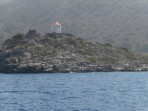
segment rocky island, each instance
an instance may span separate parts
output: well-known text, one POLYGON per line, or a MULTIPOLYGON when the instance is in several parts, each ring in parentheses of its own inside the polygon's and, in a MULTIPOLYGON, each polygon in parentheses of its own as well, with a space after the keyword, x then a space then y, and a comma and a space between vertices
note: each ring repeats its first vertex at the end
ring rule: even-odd
POLYGON ((128 49, 115 47, 110 44, 105 44, 95 43, 89 42, 83 39, 67 33, 48 33, 44 35, 43 35, 39 33, 35 30, 28 30, 30 31, 26 34, 18 34, 13 37, 12 38, 7 40, 1 45, 0 54, 0 73, 54 73, 83 72, 96 72, 119 71, 147 71, 148 69, 148 63, 147 59, 148 57, 135 54, 129 51, 128 49))

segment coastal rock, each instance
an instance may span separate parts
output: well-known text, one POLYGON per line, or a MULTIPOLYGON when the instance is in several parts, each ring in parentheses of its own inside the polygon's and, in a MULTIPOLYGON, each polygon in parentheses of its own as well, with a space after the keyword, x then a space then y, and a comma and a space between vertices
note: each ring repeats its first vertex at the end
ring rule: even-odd
POLYGON ((128 49, 115 47, 110 44, 106 44, 92 43, 75 36, 71 34, 65 33, 48 33, 44 35, 42 35, 34 29, 29 31, 27 34, 18 34, 7 40, 2 44, 2 48, 0 51, 0 72, 3 73, 55 73, 60 72, 58 73, 79 72, 98 72, 121 71, 147 71, 148 69, 148 63, 147 61, 148 57, 146 56, 138 55, 131 52, 128 49))

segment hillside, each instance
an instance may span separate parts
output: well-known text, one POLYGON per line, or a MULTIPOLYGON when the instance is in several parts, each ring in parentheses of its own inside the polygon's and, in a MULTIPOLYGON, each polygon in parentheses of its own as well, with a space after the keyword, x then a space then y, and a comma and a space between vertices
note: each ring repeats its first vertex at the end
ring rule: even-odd
POLYGON ((60 22, 63 26, 63 32, 67 32, 83 37, 88 40, 93 41, 97 41, 101 43, 110 43, 116 46, 126 47, 132 50, 140 52, 148 52, 148 31, 147 33, 148 27, 148 21, 147 23, 148 17, 147 9, 148 0, 14 0, 6 4, 0 6, 0 37, 2 42, 16 33, 20 32, 21 33, 26 33, 28 29, 33 28, 40 30, 45 33, 45 32, 49 32, 50 28, 50 23, 56 20, 60 22))
POLYGON ((13 0, 0 0, 0 5, 6 4, 7 3, 13 0))
POLYGON ((147 58, 139 55, 136 55, 124 48, 120 48, 114 47, 110 44, 91 43, 83 39, 67 33, 58 34, 54 33, 48 33, 44 35, 43 35, 39 33, 35 30, 30 30, 28 33, 24 34, 18 34, 11 38, 7 40, 2 44, 0 52, 0 72, 3 73, 37 73, 70 72, 87 72, 114 71, 141 71, 148 70, 147 58))

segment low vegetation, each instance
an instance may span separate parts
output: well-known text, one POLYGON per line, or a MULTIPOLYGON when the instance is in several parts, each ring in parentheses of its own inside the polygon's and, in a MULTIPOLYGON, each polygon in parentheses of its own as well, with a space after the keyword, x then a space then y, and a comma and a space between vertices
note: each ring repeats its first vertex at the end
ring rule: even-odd
POLYGON ((45 35, 41 35, 41 34, 34 30, 30 30, 27 34, 19 34, 5 41, 2 45, 0 53, 0 72, 8 72, 4 69, 10 69, 7 71, 14 72, 39 72, 37 71, 46 72, 52 72, 56 71, 60 72, 75 71, 75 72, 80 71, 80 72, 85 71, 100 71, 133 70, 146 70, 147 63, 146 62, 147 57, 141 55, 135 54, 123 48, 119 48, 115 47, 110 44, 108 44, 92 43, 70 34, 65 33, 65 34, 61 33, 63 34, 50 33, 45 35))

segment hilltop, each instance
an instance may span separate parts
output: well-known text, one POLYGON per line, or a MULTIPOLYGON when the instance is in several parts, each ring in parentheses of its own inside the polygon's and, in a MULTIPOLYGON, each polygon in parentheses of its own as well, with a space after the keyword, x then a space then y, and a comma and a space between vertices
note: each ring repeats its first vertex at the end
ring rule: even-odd
POLYGON ((119 48, 115 47, 110 44, 91 43, 81 38, 68 33, 60 33, 62 34, 54 33, 50 33, 44 34, 46 35, 41 34, 35 30, 29 30, 29 32, 25 34, 18 34, 7 40, 1 45, 0 54, 0 72, 3 73, 42 73, 65 72, 91 72, 96 71, 94 72, 107 71, 141 71, 148 70, 148 62, 146 62, 147 58, 139 55, 134 54, 127 49, 123 48, 119 48))

